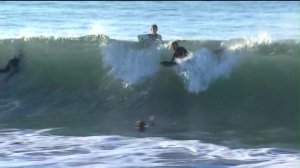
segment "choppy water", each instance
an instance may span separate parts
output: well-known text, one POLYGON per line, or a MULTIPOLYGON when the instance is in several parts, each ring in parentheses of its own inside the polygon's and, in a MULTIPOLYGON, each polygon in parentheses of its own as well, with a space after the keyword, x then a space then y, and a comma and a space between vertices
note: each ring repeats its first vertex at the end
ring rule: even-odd
POLYGON ((21 50, 25 53, 20 64, 20 72, 11 78, 6 80, 6 74, 0 74, 0 167, 170 167, 206 167, 213 168, 267 167, 274 168, 289 167, 296 168, 300 166, 299 148, 299 74, 300 70, 299 17, 299 2, 60 2, 2 2, 0 4, 0 68, 4 67, 9 59, 21 50), (183 61, 178 60, 178 66, 168 68, 159 66, 160 61, 170 59, 173 52, 170 47, 170 41, 175 39, 191 53, 191 57, 183 61), (164 43, 155 47, 146 47, 138 43, 136 38, 138 34, 148 33, 152 23, 158 24, 160 33, 163 37, 164 43), (134 124, 137 119, 147 120, 150 115, 155 115, 155 125, 142 133, 137 131, 134 124), (219 48, 223 48, 222 52, 213 52, 219 48))
POLYGON ((151 24, 156 23, 159 28, 159 32, 165 40, 176 39, 215 39, 220 40, 236 38, 251 37, 263 32, 269 32, 273 38, 282 39, 299 38, 300 20, 299 12, 300 2, 193 2, 79 2, 2 2, 0 8, 1 16, 0 25, 1 38, 44 35, 44 36, 73 37, 99 33, 107 35, 114 39, 136 40, 137 34, 142 34, 149 33, 151 24))

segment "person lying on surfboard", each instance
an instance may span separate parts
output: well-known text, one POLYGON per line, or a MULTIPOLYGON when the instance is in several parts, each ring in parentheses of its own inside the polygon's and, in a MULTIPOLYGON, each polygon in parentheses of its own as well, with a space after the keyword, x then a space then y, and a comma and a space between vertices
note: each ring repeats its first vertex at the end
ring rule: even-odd
POLYGON ((169 61, 162 61, 161 64, 167 66, 177 65, 176 64, 175 59, 177 58, 181 59, 187 57, 189 54, 185 48, 181 46, 179 46, 177 41, 173 41, 175 42, 172 42, 172 47, 174 51, 174 53, 172 59, 169 61))

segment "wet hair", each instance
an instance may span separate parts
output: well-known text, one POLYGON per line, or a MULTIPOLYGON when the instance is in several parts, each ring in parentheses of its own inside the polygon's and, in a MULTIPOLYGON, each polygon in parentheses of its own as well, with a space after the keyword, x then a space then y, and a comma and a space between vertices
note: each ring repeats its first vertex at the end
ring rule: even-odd
POLYGON ((150 27, 158 29, 157 25, 155 24, 154 24, 150 27))
POLYGON ((179 46, 178 45, 178 42, 176 41, 174 41, 170 44, 175 45, 179 46))

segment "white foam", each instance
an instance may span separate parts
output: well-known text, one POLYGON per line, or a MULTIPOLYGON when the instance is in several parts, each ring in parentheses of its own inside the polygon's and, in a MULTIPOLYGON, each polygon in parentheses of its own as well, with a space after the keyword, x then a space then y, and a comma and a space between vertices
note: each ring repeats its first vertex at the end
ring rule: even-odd
POLYGON ((130 43, 126 42, 112 42, 102 47, 103 62, 110 67, 110 74, 114 76, 116 79, 120 79, 127 85, 131 85, 136 83, 142 79, 146 77, 150 76, 157 72, 159 67, 159 61, 160 61, 158 49, 154 47, 151 48, 137 49, 130 47, 130 43))
POLYGON ((246 48, 251 48, 258 45, 266 44, 270 44, 272 42, 272 38, 270 34, 266 32, 261 32, 255 36, 244 37, 243 40, 238 41, 240 42, 235 42, 235 40, 230 40, 226 43, 228 44, 224 43, 224 45, 228 48, 232 50, 236 50, 246 48))
POLYGON ((234 66, 237 64, 238 60, 233 51, 225 50, 220 53, 214 53, 207 49, 203 48, 193 53, 190 59, 182 61, 178 60, 176 61, 179 63, 178 70, 178 74, 183 78, 186 87, 188 91, 196 93, 207 89, 211 83, 220 78, 228 78, 234 66))
MULTIPOLYGON (((122 80, 126 86, 134 84, 146 77, 151 76, 157 72, 159 68, 160 54, 161 50, 155 47, 140 49, 133 49, 132 44, 126 42, 114 41, 102 47, 103 62, 110 67, 110 74, 116 78, 122 80)), ((179 65, 177 69, 177 74, 182 77, 184 83, 188 91, 196 93, 206 90, 213 81, 222 78, 228 78, 235 65, 237 65, 239 59, 233 51, 224 49, 221 53, 215 53, 207 49, 203 48, 193 53, 189 58, 176 60, 179 65)), ((161 49, 163 49, 168 47, 162 44, 161 49)))
POLYGON ((32 167, 104 167, 157 167, 161 166, 200 167, 233 167, 237 168, 254 167, 266 168, 286 166, 293 168, 299 167, 300 159, 300 155, 298 151, 291 151, 283 149, 270 148, 238 149, 232 149, 228 147, 203 142, 196 140, 175 140, 157 137, 139 138, 116 136, 87 136, 83 137, 69 136, 60 136, 47 134, 47 130, 40 130, 36 131, 28 130, 18 130, 4 130, 0 131, 0 167, 23 167, 27 166, 32 167))

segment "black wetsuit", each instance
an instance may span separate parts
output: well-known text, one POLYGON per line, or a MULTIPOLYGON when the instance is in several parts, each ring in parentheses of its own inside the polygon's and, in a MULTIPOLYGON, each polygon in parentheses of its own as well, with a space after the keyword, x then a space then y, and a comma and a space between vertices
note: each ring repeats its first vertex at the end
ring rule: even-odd
POLYGON ((177 48, 174 54, 173 55, 172 61, 176 60, 174 59, 177 58, 183 58, 187 56, 188 54, 187 50, 183 47, 177 47, 177 48))
POLYGON ((0 69, 0 73, 5 73, 9 72, 11 67, 13 67, 17 70, 18 70, 19 60, 18 58, 14 58, 10 60, 9 61, 5 68, 4 69, 0 69))
POLYGON ((187 51, 184 47, 177 47, 177 48, 174 53, 173 55, 173 59, 172 57, 171 61, 163 61, 159 64, 169 67, 170 66, 177 65, 176 61, 175 63, 175 58, 183 58, 187 56, 188 56, 189 53, 187 51))

